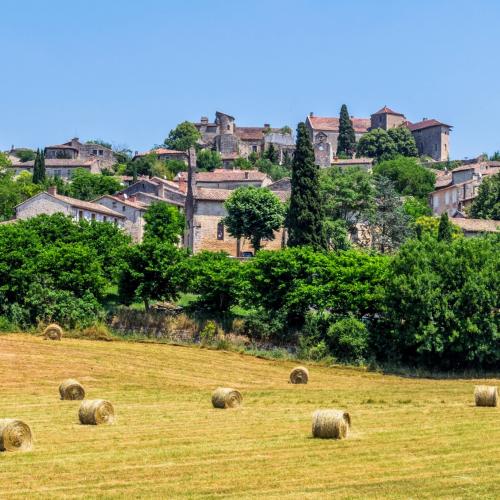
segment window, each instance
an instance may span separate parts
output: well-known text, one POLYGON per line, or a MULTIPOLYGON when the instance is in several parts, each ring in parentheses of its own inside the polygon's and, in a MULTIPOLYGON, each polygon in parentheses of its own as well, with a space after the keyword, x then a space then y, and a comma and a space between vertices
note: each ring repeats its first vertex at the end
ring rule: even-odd
POLYGON ((256 145, 252 145, 252 152, 256 152, 255 153, 258 151, 258 147, 256 145))
POLYGON ((91 220, 94 221, 96 220, 96 215, 97 214, 93 213, 91 215, 91 220))
POLYGON ((99 156, 103 156, 103 150, 99 150, 99 156))
POLYGON ((84 217, 83 210, 79 210, 78 215, 79 220, 82 220, 84 217))
POLYGON ((224 224, 221 222, 219 222, 217 226, 217 240, 224 240, 224 224))
POLYGON ((117 225, 118 224, 118 220, 115 216, 114 220, 114 224, 117 225))
POLYGON ((230 126, 229 123, 227 126, 227 130, 230 130, 230 126))
POLYGON ((54 169, 54 176, 57 177, 61 177, 61 171, 60 169, 56 169, 55 171, 54 169))
POLYGON ((115 208, 116 208, 117 204, 116 201, 113 201, 112 203, 112 207, 115 208))
POLYGON ((126 207, 124 204, 122 207, 122 211, 125 212, 126 211, 126 207))
POLYGON ((436 150, 438 149, 437 144, 434 144, 434 151, 438 151, 436 150))
POLYGON ((94 149, 92 153, 93 153, 93 155, 97 156, 98 153, 96 149, 94 149))
POLYGON ((106 222, 107 220, 107 216, 104 215, 103 217, 103 221, 106 222))

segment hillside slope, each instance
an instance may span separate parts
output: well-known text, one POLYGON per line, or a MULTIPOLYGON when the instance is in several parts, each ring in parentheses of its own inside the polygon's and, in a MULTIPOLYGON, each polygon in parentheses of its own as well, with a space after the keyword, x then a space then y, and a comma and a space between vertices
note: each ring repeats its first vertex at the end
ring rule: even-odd
MULTIPOLYGON (((317 497, 333 495, 337 498, 370 497, 399 498, 500 496, 500 408, 477 408, 473 406, 473 386, 479 381, 407 379, 355 370, 310 366, 311 380, 307 386, 292 386, 286 382, 293 363, 264 360, 238 354, 184 347, 120 342, 107 343, 69 339, 53 342, 26 335, 0 335, 0 417, 17 417, 29 423, 34 434, 35 449, 27 453, 0 453, 0 498, 22 498, 28 495, 77 497, 202 496, 317 497), (78 402, 58 400, 58 384, 66 377, 75 377, 86 387, 88 398, 107 398, 114 404, 118 421, 112 426, 81 426, 77 419, 78 402), (354 422, 351 437, 345 441, 317 440, 310 438, 311 412, 319 407, 347 408, 354 422), (220 385, 236 387, 243 392, 244 406, 237 410, 214 410, 210 403, 211 390, 220 385)), ((485 381, 499 385, 499 380, 485 381)))

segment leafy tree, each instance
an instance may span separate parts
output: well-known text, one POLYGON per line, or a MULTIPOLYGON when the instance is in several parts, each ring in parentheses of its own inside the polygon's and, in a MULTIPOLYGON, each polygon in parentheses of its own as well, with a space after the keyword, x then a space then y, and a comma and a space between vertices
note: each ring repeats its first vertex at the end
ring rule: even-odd
POLYGON ((359 139, 357 147, 357 155, 361 157, 368 157, 373 158, 378 161, 393 159, 397 154, 396 146, 390 135, 383 129, 377 128, 365 134, 359 139))
POLYGON ((367 356, 369 345, 369 333, 366 324, 352 316, 347 316, 336 321, 331 324, 328 329, 327 334, 328 343, 330 352, 338 359, 342 361, 355 362, 364 360, 367 356))
POLYGON ((324 228, 329 250, 335 251, 342 250, 348 250, 351 246, 348 236, 348 231, 346 222, 342 220, 338 219, 331 219, 327 218, 324 222, 324 228))
POLYGON ((233 162, 232 166, 237 169, 245 170, 254 168, 253 167, 255 162, 253 163, 248 159, 241 157, 237 157, 233 162))
POLYGON ((244 238, 248 238, 256 253, 261 247, 261 243, 262 239, 273 240, 275 237, 274 232, 278 230, 283 226, 284 220, 284 206, 276 195, 267 189, 263 188, 247 187, 236 188, 224 204, 228 214, 223 220, 224 225, 226 226, 230 235, 238 239, 244 238))
POLYGON ((453 233, 452 224, 450 221, 446 212, 441 215, 439 222, 437 239, 440 241, 445 241, 450 242, 453 237, 453 233))
POLYGON ((340 111, 339 126, 339 132, 337 146, 337 155, 347 155, 345 156, 351 159, 356 150, 356 139, 353 125, 348 112, 347 106, 343 104, 340 111))
POLYGON ((423 201, 427 201, 430 192, 434 191, 435 179, 435 174, 428 169, 420 165, 416 158, 398 157, 392 160, 382 161, 376 165, 373 170, 373 174, 389 178, 392 181, 397 192, 402 195, 407 196, 413 196, 423 201))
POLYGON ((497 234, 489 237, 459 238, 449 241, 438 241, 434 237, 408 241, 394 258, 387 283, 386 310, 385 320, 378 336, 379 356, 391 355, 403 363, 419 364, 436 369, 462 369, 466 368, 483 369, 498 367, 500 360, 500 346, 498 334, 498 311, 500 283, 500 253, 498 247, 500 240, 497 234))
POLYGON ((425 216, 430 216, 432 213, 430 206, 425 202, 412 196, 406 196, 403 204, 403 208, 404 212, 408 215, 411 220, 415 222, 419 218, 425 216))
POLYGON ((477 218, 500 220, 500 173, 485 178, 479 187, 478 195, 473 202, 470 211, 471 216, 477 218))
POLYGON ((154 153, 150 153, 127 162, 125 171, 126 175, 134 176, 134 174, 138 176, 153 176, 153 169, 157 158, 154 153))
POLYGON ((175 159, 169 159, 164 161, 156 160, 154 161, 151 168, 151 175, 169 179, 172 180, 179 172, 187 171, 187 166, 185 162, 181 160, 175 159))
POLYGON ((292 156, 289 152, 288 150, 285 150, 283 154, 283 159, 282 166, 283 166, 291 171, 292 163, 292 156))
MULTIPOLYGON (((248 160, 252 166, 253 165, 257 162, 256 161, 260 159, 260 156, 258 152, 252 151, 248 156, 248 160)), ((246 168, 241 166, 237 168, 246 168)), ((238 158, 235 161, 240 159, 238 158)), ((251 168, 250 165, 248 168, 251 168)))
POLYGON ((289 232, 288 246, 310 245, 314 248, 325 249, 327 245, 323 227, 323 208, 319 194, 319 168, 315 163, 314 152, 305 124, 302 122, 298 124, 296 149, 292 165, 291 198, 287 221, 289 232))
POLYGON ((490 160, 493 161, 500 161, 500 151, 497 151, 493 153, 494 154, 490 156, 490 160))
POLYGON ((125 147, 121 147, 120 149, 114 149, 113 154, 118 164, 125 164, 131 160, 132 156, 132 151, 129 149, 125 147))
POLYGON ((175 150, 187 151, 190 147, 194 146, 201 137, 202 136, 192 122, 185 121, 176 126, 176 128, 171 130, 168 137, 163 141, 168 148, 175 150))
POLYGON ((106 148, 111 149, 112 149, 112 147, 111 143, 108 142, 101 139, 92 139, 94 140, 90 140, 86 141, 86 144, 93 144, 100 145, 106 148))
POLYGON ((36 155, 34 163, 33 178, 33 183, 37 184, 41 184, 45 181, 46 177, 45 164, 44 155, 44 151, 37 149, 36 155))
POLYGON ((355 225, 365 220, 369 214, 373 212, 375 204, 375 189, 372 176, 369 172, 358 167, 353 167, 342 169, 337 167, 321 170, 320 181, 320 194, 322 198, 326 220, 342 220, 349 231, 353 230, 355 225))
POLYGON ((83 200, 92 200, 105 194, 113 194, 123 188, 118 179, 112 176, 100 174, 93 174, 85 169, 81 168, 75 170, 72 177, 72 181, 68 190, 68 195, 83 200))
POLYGON ((291 174, 291 170, 283 165, 273 164, 269 159, 265 158, 261 158, 255 162, 254 168, 255 167, 261 172, 266 173, 274 182, 285 177, 289 177, 291 174))
POLYGON ((146 310, 150 310, 150 300, 174 300, 178 298, 180 292, 185 286, 187 276, 183 272, 183 261, 186 256, 185 251, 178 248, 171 243, 154 239, 145 239, 143 243, 128 248, 123 260, 118 286, 120 301, 125 304, 130 304, 136 299, 143 300, 146 310))
MULTIPOLYGON (((432 216, 419 216, 415 221, 415 228, 417 236, 420 239, 427 237, 438 238, 438 233, 440 222, 440 218, 432 216)), ((463 236, 463 232, 460 228, 449 221, 453 239, 458 238, 463 236)))
POLYGON ((23 172, 19 175, 15 177, 12 171, 8 170, 4 172, 0 172, 0 221, 10 219, 14 217, 15 213, 14 207, 23 201, 43 190, 45 186, 40 184, 34 184, 32 181, 32 175, 27 172, 23 172))
POLYGON ((292 134, 292 130, 289 126, 285 125, 280 129, 280 133, 284 135, 290 135, 292 134))
POLYGON ((145 223, 144 240, 156 240, 174 245, 177 245, 185 227, 185 218, 177 208, 164 202, 159 201, 151 204, 148 208, 144 216, 145 223))
POLYGON ((382 253, 390 252, 398 248, 409 235, 410 231, 409 224, 409 218, 403 210, 403 204, 390 179, 383 177, 379 177, 376 181, 375 211, 369 220, 369 224, 372 240, 372 247, 377 249, 382 253))
MULTIPOLYGON (((21 162, 33 161, 35 159, 36 155, 35 151, 25 148, 21 148, 23 149, 17 149, 14 154, 21 162)), ((1 159, 0 161, 0 166, 1 164, 1 159)), ((2 154, 1 152, 0 155, 2 154)))
POLYGON ((186 274, 189 276, 188 280, 187 291, 199 295, 195 302, 195 307, 201 309, 206 309, 220 313, 224 313, 237 303, 241 284, 242 265, 239 260, 230 258, 225 252, 213 252, 203 251, 189 258, 185 261, 187 268, 186 274))
POLYGON ((209 172, 222 167, 222 160, 221 156, 219 152, 210 150, 208 149, 204 149, 198 153, 197 158, 197 169, 201 171, 205 171, 209 172))
POLYGON ((7 155, 5 153, 1 152, 0 153, 0 169, 3 169, 7 167, 11 166, 11 162, 7 155))
POLYGON ((266 151, 265 150, 264 157, 266 158, 273 164, 278 164, 279 162, 279 153, 273 143, 271 143, 266 151))
POLYGON ((389 129, 388 134, 393 141, 396 147, 396 154, 407 157, 418 157, 418 151, 415 140, 411 132, 406 126, 403 125, 398 127, 389 129))

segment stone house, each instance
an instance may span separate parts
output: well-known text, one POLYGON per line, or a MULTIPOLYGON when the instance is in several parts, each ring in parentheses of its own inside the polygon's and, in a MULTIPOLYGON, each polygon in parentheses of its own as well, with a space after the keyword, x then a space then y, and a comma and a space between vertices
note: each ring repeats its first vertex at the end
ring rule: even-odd
MULTIPOLYGON (((241 187, 264 187, 272 184, 272 179, 266 174, 256 170, 236 170, 216 169, 211 172, 196 172, 194 175, 197 188, 210 188, 232 190, 241 187)), ((188 172, 181 172, 175 177, 178 181, 181 191, 187 192, 188 180, 188 172)))
MULTIPOLYGON (((365 134, 371 130, 378 128, 386 130, 400 126, 407 126, 415 139, 418 151, 420 156, 428 156, 437 161, 444 161, 449 159, 449 134, 453 127, 437 120, 424 118, 421 122, 413 123, 407 120, 404 114, 395 111, 385 106, 367 118, 359 118, 351 117, 357 142, 365 134)), ((339 117, 318 117, 311 113, 306 119, 306 123, 315 152, 316 163, 321 166, 326 167, 330 166, 336 155, 339 130, 339 117)))
POLYGON ((173 150, 165 148, 156 148, 149 151, 143 152, 135 152, 133 160, 152 154, 154 154, 157 159, 162 161, 169 160, 178 160, 182 161, 187 164, 187 160, 188 156, 186 152, 178 150, 173 150))
POLYGON ((74 138, 66 143, 45 147, 45 159, 77 159, 81 161, 85 159, 91 159, 93 158, 101 160, 101 163, 110 166, 116 163, 116 161, 112 150, 99 144, 90 143, 86 144, 81 143, 78 138, 74 138))
MULTIPOLYGON (((109 167, 109 163, 103 162, 97 158, 78 158, 74 159, 45 159, 46 175, 49 177, 58 177, 65 181, 70 181, 76 169, 82 168, 93 174, 98 174, 102 172, 102 170, 109 167)), ((34 161, 20 162, 17 158, 12 163, 12 169, 14 169, 16 176, 25 171, 33 175, 34 161)))
POLYGON ((178 183, 159 178, 159 177, 146 178, 144 177, 129 185, 119 193, 120 197, 134 197, 142 203, 148 205, 155 201, 164 201, 172 205, 180 207, 184 207, 186 197, 185 192, 181 191, 180 187, 178 183))
POLYGON ((90 221, 112 222, 125 229, 125 222, 126 218, 124 214, 97 203, 84 201, 65 196, 59 195, 55 187, 50 187, 47 192, 40 193, 26 200, 15 207, 16 213, 15 219, 28 219, 41 214, 45 214, 50 215, 56 213, 62 213, 70 216, 76 221, 84 219, 90 221))
POLYGON ((262 154, 269 146, 272 142, 278 151, 281 159, 284 155, 285 151, 293 153, 295 146, 291 135, 282 133, 281 129, 271 128, 269 124, 266 124, 262 127, 245 127, 237 126, 234 117, 225 113, 220 112, 216 112, 215 121, 210 123, 207 117, 201 117, 200 122, 194 123, 195 126, 201 134, 200 145, 204 148, 212 149, 220 153, 225 167, 230 167, 233 161, 238 157, 246 158, 252 153, 262 154))
POLYGON ((429 203, 432 209, 433 215, 440 215, 445 212, 452 218, 458 213, 463 213, 471 204, 478 193, 479 187, 485 177, 500 172, 500 162, 479 162, 477 163, 464 165, 455 169, 450 172, 445 172, 438 175, 436 179, 435 190, 429 196, 429 203))
POLYGON ((126 198, 123 196, 104 195, 94 200, 94 203, 101 205, 121 214, 125 219, 123 222, 123 228, 132 238, 134 242, 141 242, 143 238, 145 222, 144 219, 144 215, 147 209, 147 205, 134 197, 126 198))

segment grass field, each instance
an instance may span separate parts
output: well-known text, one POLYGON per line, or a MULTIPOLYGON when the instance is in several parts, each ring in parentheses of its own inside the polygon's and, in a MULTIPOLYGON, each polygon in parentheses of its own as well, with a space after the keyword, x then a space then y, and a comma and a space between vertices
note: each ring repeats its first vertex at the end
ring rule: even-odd
POLYGON ((72 339, 52 342, 28 335, 0 335, 0 417, 17 417, 32 426, 35 447, 31 453, 0 453, 0 498, 52 497, 183 497, 366 498, 498 498, 500 494, 500 408, 476 408, 473 404, 473 385, 481 382, 499 385, 499 380, 441 380, 398 378, 356 369, 310 366, 311 377, 308 386, 292 386, 286 381, 293 362, 269 361, 239 354, 188 347, 122 342, 107 343, 72 339), (114 404, 117 420, 113 426, 81 426, 76 415, 79 402, 58 400, 58 384, 66 377, 76 377, 86 388, 88 398, 107 398, 114 404), (323 406, 349 410, 353 424, 351 438, 341 441, 311 439, 311 412, 323 406), (236 410, 214 410, 210 404, 211 390, 220 385, 235 387, 243 392, 244 406, 236 410))

